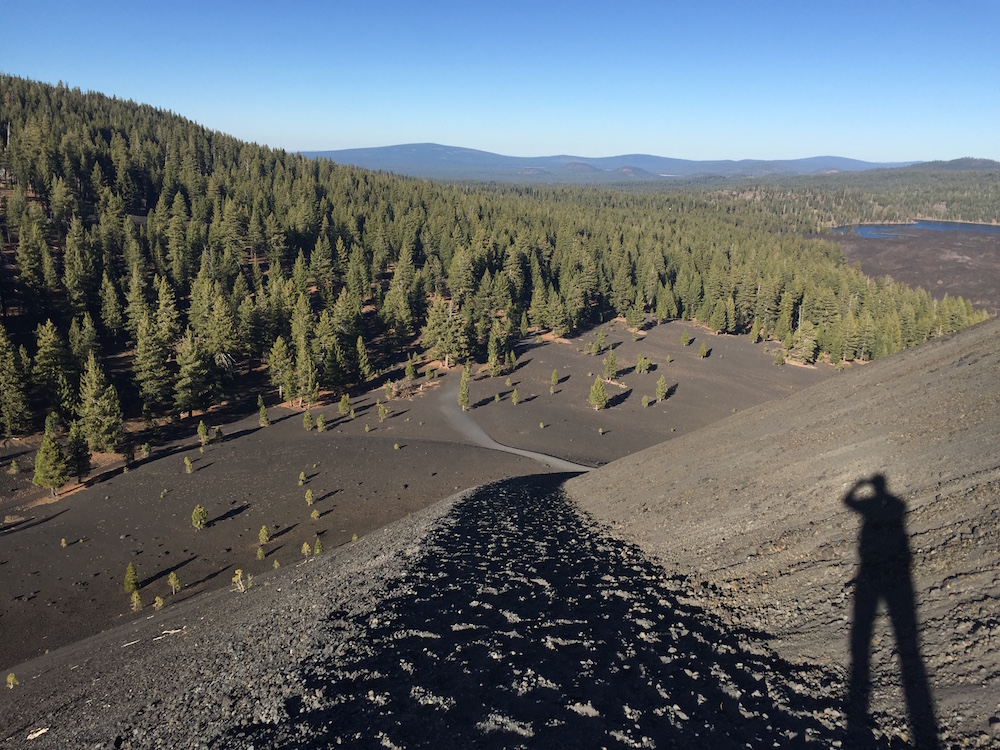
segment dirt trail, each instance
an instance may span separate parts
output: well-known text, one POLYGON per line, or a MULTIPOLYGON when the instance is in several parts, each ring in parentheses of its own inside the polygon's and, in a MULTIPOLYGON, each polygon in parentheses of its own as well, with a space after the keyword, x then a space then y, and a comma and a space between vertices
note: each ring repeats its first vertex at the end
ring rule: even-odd
POLYGON ((448 385, 438 391, 437 396, 441 411, 451 427, 457 431, 470 444, 533 459, 550 468, 558 471, 577 472, 589 472, 593 467, 588 466, 538 452, 520 449, 504 445, 492 439, 488 434, 475 420, 469 412, 462 410, 457 401, 460 384, 459 377, 453 377, 448 385))

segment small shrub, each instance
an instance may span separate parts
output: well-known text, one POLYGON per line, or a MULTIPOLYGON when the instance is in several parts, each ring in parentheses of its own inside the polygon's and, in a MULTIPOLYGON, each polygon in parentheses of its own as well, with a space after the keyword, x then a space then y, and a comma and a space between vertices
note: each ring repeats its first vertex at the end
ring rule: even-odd
POLYGON ((698 353, 699 357, 703 359, 707 357, 707 349, 704 341, 702 341, 698 353))
POLYGON ((213 439, 217 440, 222 441, 224 435, 221 426, 215 426, 213 432, 213 439))
POLYGON ((540 421, 539 426, 540 429, 544 429, 545 427, 545 423, 540 421))
POLYGON ((184 459, 185 473, 190 474, 193 472, 193 463, 189 457, 185 457, 184 459))
POLYGON ((358 539, 358 535, 355 533, 354 533, 351 540, 352 542, 356 542, 358 539))
POLYGON ((321 539, 317 537, 314 544, 313 551, 313 555, 320 555, 323 551, 323 547, 321 539))
POLYGON ((139 580, 135 566, 133 563, 129 563, 127 567, 124 582, 124 590, 126 594, 131 594, 137 591, 139 587, 139 580))
POLYGON ((60 544, 62 548, 66 548, 67 547, 67 543, 65 538, 62 538, 60 542, 60 544))
POLYGON ((648 396, 649 395, 643 395, 642 400, 642 406, 645 408, 649 406, 650 400, 648 396))
POLYGON ((146 459, 150 458, 151 452, 151 447, 149 443, 145 441, 140 448, 140 454, 141 458, 146 459))
POLYGON ((365 431, 366 433, 370 432, 370 425, 366 423, 365 427, 365 431))
POLYGON ((691 342, 691 338, 687 329, 685 329, 682 334, 681 341, 682 346, 688 346, 691 342))
POLYGON ((318 509, 314 509, 310 514, 310 518, 315 521, 319 519, 320 517, 320 513, 318 509))
POLYGON ((345 392, 341 398, 338 407, 339 412, 342 416, 346 416, 351 413, 351 409, 350 400, 349 396, 345 392))
POLYGON ((496 393, 494 398, 494 402, 497 403, 499 403, 500 399, 501 398, 500 393, 496 393))
POLYGON ((391 381, 387 381, 384 387, 384 391, 385 397, 387 401, 392 400, 395 391, 393 383, 391 381))
POLYGON ((305 483, 307 478, 305 472, 301 471, 298 478, 298 485, 302 487, 305 483))
POLYGON ((604 433, 603 427, 599 427, 599 435, 603 435, 604 433))
POLYGON ((207 511, 202 505, 197 504, 192 513, 192 524, 195 529, 198 530, 204 529, 207 522, 207 511))
POLYGON ((307 489, 305 493, 305 498, 307 505, 311 506, 314 502, 314 494, 312 489, 307 489))
POLYGON ((519 397, 518 392, 516 386, 513 390, 511 397, 512 404, 515 406, 519 403, 519 397))
POLYGON ((15 675, 13 672, 9 673, 6 679, 6 684, 8 689, 12 689, 19 684, 20 684, 15 675))
POLYGON ((264 551, 262 547, 258 547, 256 554, 256 559, 259 560, 264 560, 266 556, 264 551))
POLYGON ((131 601, 130 599, 131 609, 134 612, 138 612, 142 610, 142 603, 140 595, 138 591, 133 591, 131 595, 131 601))
POLYGON ((210 441, 208 428, 204 421, 205 420, 200 420, 197 430, 200 440, 202 446, 207 445, 210 441))
POLYGON ((311 414, 310 410, 307 409, 304 414, 303 419, 303 426, 306 431, 311 431, 314 425, 313 418, 311 414))
POLYGON ((276 570, 281 567, 280 566, 280 562, 276 559, 273 562, 272 567, 275 571, 276 570))
POLYGON ((266 525, 262 525, 262 526, 258 534, 258 540, 261 545, 266 544, 270 541, 269 531, 266 525))
POLYGON ((162 488, 160 495, 160 499, 164 498, 167 494, 167 490, 165 487, 163 490, 162 488))
POLYGON ((320 433, 325 432, 326 428, 326 419, 324 414, 320 414, 316 420, 316 431, 320 433))
POLYGON ((18 461, 15 459, 13 459, 10 464, 8 468, 7 473, 11 475, 17 475, 20 471, 20 467, 18 461))
POLYGON ((505 380, 505 384, 508 388, 509 387, 512 385, 512 381, 510 377, 507 377, 505 380))
POLYGON ((773 364, 777 366, 781 366, 785 364, 784 353, 782 349, 778 349, 773 361, 773 364))
POLYGON ((384 422, 388 416, 389 412, 389 407, 385 404, 378 402, 378 415, 380 423, 384 422))
POLYGON ((156 596, 154 599, 154 609, 158 611, 162 609, 164 605, 164 601, 162 597, 156 596))
POLYGON ((240 593, 245 592, 246 588, 246 584, 243 580, 243 573, 242 569, 236 569, 233 576, 232 581, 236 588, 240 593))
POLYGON ((264 427, 269 426, 270 422, 266 406, 263 399, 262 395, 258 395, 257 403, 259 412, 259 426, 264 427))
POLYGON ((398 443, 394 443, 394 450, 399 450, 400 448, 400 447, 398 443))
POLYGON ((181 584, 177 575, 173 570, 168 577, 168 585, 170 586, 172 594, 176 594, 181 588, 181 584))
POLYGON ((352 407, 349 413, 349 417, 352 421, 355 417, 355 411, 352 407))
POLYGON ((558 384, 559 380, 558 372, 555 368, 552 372, 550 379, 550 385, 554 388, 558 384))
POLYGON ((303 542, 301 549, 301 553, 304 557, 308 558, 311 552, 311 548, 308 542, 303 542))

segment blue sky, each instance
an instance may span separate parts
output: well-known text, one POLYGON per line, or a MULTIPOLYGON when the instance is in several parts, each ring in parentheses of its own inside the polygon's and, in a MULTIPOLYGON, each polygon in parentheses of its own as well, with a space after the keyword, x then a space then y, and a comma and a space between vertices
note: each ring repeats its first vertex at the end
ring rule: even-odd
POLYGON ((1000 160, 1000 3, 994 0, 826 2, 661 2, 432 2, 218 2, 61 2, 0 0, 0 70, 9 74, 96 91, 168 109, 239 138, 290 150, 316 150, 433 142, 523 156, 566 153, 589 157, 641 152, 690 159, 789 158, 831 154, 875 161, 950 159, 968 155, 1000 160))

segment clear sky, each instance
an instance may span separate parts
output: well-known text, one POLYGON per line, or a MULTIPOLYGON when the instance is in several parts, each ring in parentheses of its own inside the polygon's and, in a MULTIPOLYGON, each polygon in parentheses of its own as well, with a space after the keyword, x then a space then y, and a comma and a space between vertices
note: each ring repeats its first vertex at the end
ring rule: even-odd
POLYGON ((484 3, 419 1, 193 2, 0 0, 0 70, 8 74, 91 90, 160 107, 246 140, 295 151, 434 142, 521 156, 568 154, 591 157, 635 153, 695 159, 782 158, 834 155, 877 161, 931 160, 973 156, 1000 160, 1000 3, 995 0, 847 0, 598 2, 530 0, 484 3))

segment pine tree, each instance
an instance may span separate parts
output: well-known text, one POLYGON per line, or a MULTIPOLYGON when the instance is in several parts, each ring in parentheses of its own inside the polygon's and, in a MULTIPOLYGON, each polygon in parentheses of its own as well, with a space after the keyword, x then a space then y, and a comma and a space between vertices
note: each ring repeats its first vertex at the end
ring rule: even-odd
POLYGON ((76 393, 70 384, 75 378, 70 366, 68 353, 64 341, 50 318, 43 324, 39 325, 36 331, 36 353, 33 371, 33 377, 36 387, 50 409, 59 410, 66 414, 72 413, 76 400, 76 393))
POLYGON ((258 395, 259 424, 262 428, 270 425, 267 408, 263 400, 262 396, 258 395))
POLYGON ((460 382, 458 396, 458 402, 463 411, 465 411, 469 408, 470 404, 469 384, 470 378, 470 368, 468 363, 463 370, 460 382))
POLYGON ((349 395, 345 393, 342 396, 338 405, 338 410, 341 416, 348 416, 351 411, 350 399, 349 395))
POLYGON ((61 447, 50 430, 47 428, 35 458, 35 472, 32 480, 33 484, 50 489, 54 498, 57 494, 57 490, 65 484, 68 478, 68 472, 67 463, 61 447))
POLYGON ((187 412, 191 413, 196 409, 204 409, 212 402, 213 394, 212 382, 209 363, 192 330, 188 328, 186 335, 182 340, 177 352, 177 359, 179 370, 174 390, 174 406, 179 413, 187 412))
POLYGON ((603 361, 604 365, 604 378, 607 380, 612 380, 618 375, 618 365, 615 353, 612 349, 603 361))
POLYGON ((131 594, 139 590, 139 583, 140 583, 135 565, 130 562, 127 566, 124 582, 124 590, 126 594, 131 594))
POLYGON ((0 423, 8 436, 26 431, 29 427, 30 415, 25 389, 25 376, 19 365, 19 360, 2 324, 0 324, 0 423))
POLYGON ((123 426, 123 417, 118 394, 113 385, 106 382, 103 370, 98 363, 94 354, 90 352, 81 378, 80 389, 80 400, 77 410, 80 421, 80 429, 86 440, 90 450, 102 452, 114 451, 121 439, 123 426))
POLYGON ((285 340, 282 336, 278 336, 271 347, 268 357, 268 375, 271 384, 279 389, 279 398, 290 401, 294 396, 294 366, 285 340))
POLYGON ((656 383, 656 398, 657 402, 663 401, 667 396, 668 392, 668 388, 665 375, 661 375, 656 383))
POLYGON ((139 390, 140 395, 147 409, 151 410, 166 403, 170 397, 174 384, 174 377, 169 368, 168 361, 170 350, 148 314, 139 324, 136 333, 136 349, 132 368, 139 390))
POLYGON ((170 586, 172 594, 176 594, 181 588, 181 584, 177 575, 175 571, 171 571, 168 577, 168 585, 170 586))
POLYGON ((91 455, 86 438, 78 420, 74 420, 70 426, 67 445, 67 472, 81 481, 84 476, 88 474, 91 468, 91 455))
POLYGON ((707 355, 707 350, 706 345, 704 341, 702 341, 698 353, 700 358, 704 359, 707 355))
POLYGON ((606 408, 608 401, 608 397, 605 389, 603 380, 598 376, 595 380, 590 392, 589 401, 596 411, 606 408))
POLYGON ((356 345, 357 351, 359 372, 362 379, 366 381, 374 377, 374 373, 369 362, 367 351, 363 338, 359 334, 356 345))

